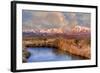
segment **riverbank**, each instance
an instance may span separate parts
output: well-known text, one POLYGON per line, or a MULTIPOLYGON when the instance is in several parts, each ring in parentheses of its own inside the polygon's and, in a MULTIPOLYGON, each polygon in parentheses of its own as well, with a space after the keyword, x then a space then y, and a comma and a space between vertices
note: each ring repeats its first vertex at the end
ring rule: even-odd
POLYGON ((36 38, 32 37, 34 38, 30 37, 32 38, 29 37, 25 38, 23 40, 23 46, 25 50, 27 47, 47 47, 58 48, 56 49, 61 50, 69 53, 75 55, 83 57, 87 59, 90 59, 91 58, 90 47, 90 38, 75 39, 73 38, 74 39, 69 39, 60 37, 54 38, 46 38, 48 37, 44 38, 40 38, 38 37, 36 38))

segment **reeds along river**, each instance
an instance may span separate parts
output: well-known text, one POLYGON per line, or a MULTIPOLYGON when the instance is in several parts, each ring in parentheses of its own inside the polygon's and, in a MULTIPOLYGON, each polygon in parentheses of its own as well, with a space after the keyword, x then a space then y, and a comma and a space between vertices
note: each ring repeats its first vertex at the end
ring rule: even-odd
POLYGON ((72 55, 68 53, 66 53, 63 51, 59 51, 59 50, 55 48, 54 50, 54 48, 44 47, 37 47, 33 48, 27 48, 27 51, 31 53, 30 57, 28 58, 27 62, 37 62, 50 61, 62 61, 75 60, 81 60, 84 58, 81 57, 72 55))
MULTIPOLYGON (((52 39, 54 38, 46 39, 40 39, 36 38, 38 39, 34 38, 36 39, 30 38, 32 39, 28 38, 26 41, 24 38, 23 45, 23 50, 27 49, 25 50, 27 51, 31 54, 30 55, 27 59, 27 61, 24 57, 26 63, 27 62, 34 62, 49 61, 58 61, 62 60, 60 61, 67 60, 76 60, 89 59, 91 58, 90 47, 90 39, 86 38, 82 39, 68 39, 60 38, 52 39), (80 56, 82 57, 79 57, 80 56)), ((25 53, 24 56, 26 57, 25 53)))

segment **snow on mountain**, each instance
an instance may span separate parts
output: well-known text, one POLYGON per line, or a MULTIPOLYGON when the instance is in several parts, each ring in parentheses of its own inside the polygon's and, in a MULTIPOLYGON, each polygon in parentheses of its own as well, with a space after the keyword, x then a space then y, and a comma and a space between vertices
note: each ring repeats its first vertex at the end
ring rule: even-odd
POLYGON ((90 28, 82 26, 74 26, 76 27, 72 28, 72 32, 77 32, 75 33, 80 32, 90 32, 90 28))
POLYGON ((23 32, 27 32, 28 34, 28 32, 37 33, 42 33, 40 34, 45 33, 51 33, 49 34, 57 33, 61 34, 64 33, 68 33, 66 34, 71 33, 69 34, 74 33, 72 34, 77 33, 86 33, 90 32, 90 28, 82 26, 76 26, 71 29, 69 30, 71 31, 64 31, 63 29, 59 28, 60 29, 55 28, 47 29, 36 30, 32 29, 28 30, 23 30, 23 32))

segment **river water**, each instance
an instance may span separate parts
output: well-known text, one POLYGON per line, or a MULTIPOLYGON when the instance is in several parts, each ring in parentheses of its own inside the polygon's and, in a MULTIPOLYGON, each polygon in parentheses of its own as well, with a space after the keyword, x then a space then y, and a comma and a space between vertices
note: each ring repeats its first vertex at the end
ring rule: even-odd
POLYGON ((40 62, 53 61, 62 61, 75 60, 82 60, 82 58, 78 56, 70 55, 72 54, 62 52, 57 49, 53 48, 45 48, 47 47, 43 48, 45 47, 39 47, 41 48, 37 47, 35 48, 30 48, 26 49, 29 50, 27 51, 31 53, 30 57, 28 58, 28 62, 40 62))

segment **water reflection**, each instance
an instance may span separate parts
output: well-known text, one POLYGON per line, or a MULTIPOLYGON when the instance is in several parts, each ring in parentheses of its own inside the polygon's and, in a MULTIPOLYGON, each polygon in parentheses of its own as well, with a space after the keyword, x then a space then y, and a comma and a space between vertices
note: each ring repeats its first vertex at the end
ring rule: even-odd
POLYGON ((76 56, 74 56, 70 54, 60 50, 53 48, 48 48, 40 47, 42 48, 36 47, 38 48, 30 48, 26 49, 31 53, 31 55, 28 59, 28 62, 37 62, 50 61, 59 61, 72 60, 80 60, 83 58, 76 56))

